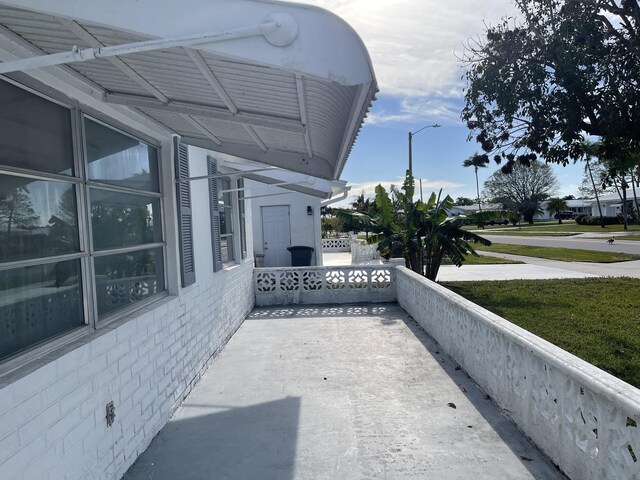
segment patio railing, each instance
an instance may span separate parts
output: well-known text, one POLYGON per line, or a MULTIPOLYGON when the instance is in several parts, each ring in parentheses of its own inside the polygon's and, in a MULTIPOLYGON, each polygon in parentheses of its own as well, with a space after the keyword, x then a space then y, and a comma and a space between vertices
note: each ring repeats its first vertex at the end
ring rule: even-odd
POLYGON ((640 479, 640 390, 630 385, 450 291, 402 267, 395 272, 397 301, 442 347, 528 436, 573 480, 640 479))
POLYGON ((322 239, 322 248, 323 252, 349 252, 351 249, 350 242, 351 242, 350 238, 347 237, 343 238, 334 238, 322 239))
POLYGON ((393 286, 394 271, 392 267, 383 265, 354 265, 335 267, 296 267, 274 268, 258 268, 254 270, 254 287, 256 294, 256 306, 272 305, 305 304, 340 303, 369 302, 395 302, 396 295, 393 286))

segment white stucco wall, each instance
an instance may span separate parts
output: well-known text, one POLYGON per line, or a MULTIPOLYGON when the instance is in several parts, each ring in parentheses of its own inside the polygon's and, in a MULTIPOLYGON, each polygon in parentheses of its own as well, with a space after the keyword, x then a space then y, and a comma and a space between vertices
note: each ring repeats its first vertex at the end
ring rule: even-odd
MULTIPOLYGON (((213 273, 207 180, 192 183, 192 195, 196 283, 184 289, 180 287, 171 139, 129 119, 132 128, 154 135, 162 144, 162 182, 165 193, 163 208, 166 236, 166 269, 168 292, 143 308, 125 311, 120 318, 9 371, 0 368, 0 479, 119 479, 148 445, 192 388, 206 368, 253 308, 251 222, 251 212, 247 209, 248 258, 217 272, 213 273), (115 423, 109 428, 106 422, 106 404, 111 401, 115 404, 115 423)), ((206 151, 190 148, 191 175, 206 175, 206 151)), ((75 89, 67 88, 64 93, 76 98, 82 98, 75 89)), ((234 227, 238 227, 238 217, 234 214, 234 227)), ((106 107, 103 113, 108 114, 112 107, 106 107)))
POLYGON ((280 195, 259 197, 251 200, 252 221, 253 229, 253 252, 260 255, 264 254, 264 245, 261 207, 268 206, 289 206, 290 216, 291 245, 302 246, 309 246, 314 248, 311 264, 320 266, 322 259, 321 229, 320 220, 320 205, 321 199, 312 196, 283 189, 247 180, 246 183, 252 197, 263 195, 269 195, 273 193, 283 193, 280 195), (313 215, 307 215, 307 206, 311 206, 313 210, 313 215))

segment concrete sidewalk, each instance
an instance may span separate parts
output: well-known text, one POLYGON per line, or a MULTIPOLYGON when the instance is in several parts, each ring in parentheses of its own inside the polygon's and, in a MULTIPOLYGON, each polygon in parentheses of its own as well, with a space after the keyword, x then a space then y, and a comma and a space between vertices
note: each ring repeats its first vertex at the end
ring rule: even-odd
POLYGON ((125 476, 126 480, 239 479, 290 480, 307 479, 469 480, 522 479, 554 480, 564 478, 508 420, 400 307, 390 304, 274 307, 255 310, 234 336, 175 415, 125 476))
MULTIPOLYGON (((640 261, 619 262, 606 264, 600 263, 578 262, 566 262, 523 256, 490 252, 478 252, 482 255, 512 259, 523 262, 522 264, 468 265, 464 265, 460 268, 445 265, 441 267, 437 279, 439 281, 511 280, 520 279, 543 279, 621 276, 640 278, 640 261)), ((351 258, 350 253, 323 253, 323 259, 325 266, 333 266, 350 265, 351 258)))
POLYGON ((482 255, 505 258, 521 261, 526 264, 471 265, 464 265, 460 268, 453 266, 441 266, 437 281, 505 280, 526 279, 582 278, 593 277, 621 276, 640 278, 640 261, 619 262, 613 263, 566 262, 523 256, 490 252, 478 252, 482 255))

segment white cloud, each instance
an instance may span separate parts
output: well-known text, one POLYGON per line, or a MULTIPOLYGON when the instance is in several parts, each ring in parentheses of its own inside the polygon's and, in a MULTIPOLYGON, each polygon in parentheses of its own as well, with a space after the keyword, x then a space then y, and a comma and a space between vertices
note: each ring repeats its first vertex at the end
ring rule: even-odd
POLYGON ((412 123, 422 123, 434 121, 436 120, 441 123, 458 122, 460 115, 460 104, 450 100, 438 98, 420 97, 403 98, 400 103, 400 110, 397 112, 375 111, 370 112, 366 120, 367 124, 372 125, 380 125, 399 122, 412 123))
POLYGON ((313 4, 333 12, 349 23, 362 38, 371 56, 381 92, 385 95, 392 95, 411 100, 402 104, 400 113, 388 114, 384 112, 370 115, 368 122, 372 124, 395 122, 415 121, 427 118, 438 122, 459 121, 460 103, 464 83, 459 59, 468 40, 483 35, 485 24, 496 25, 502 17, 515 15, 515 10, 510 0, 457 0, 446 2, 434 0, 297 0, 302 3, 313 4))
MULTIPOLYGON (((375 196, 375 187, 380 184, 389 192, 391 185, 395 185, 398 189, 402 187, 403 179, 399 177, 395 180, 370 182, 367 182, 352 184, 351 195, 349 198, 349 202, 353 202, 357 197, 364 192, 365 196, 370 198, 375 196)), ((458 189, 464 187, 464 185, 446 180, 435 180, 423 179, 422 182, 423 191, 424 193, 442 189, 447 190, 458 189)), ((416 178, 416 192, 419 192, 419 180, 416 178)))
POLYGON ((501 18, 515 13, 515 9, 509 0, 459 0, 444 2, 437 0, 397 0, 392 2, 387 0, 297 0, 303 3, 313 4, 331 11, 347 21, 361 36, 371 56, 382 93, 405 96, 437 96, 442 97, 461 96, 461 73, 458 57, 462 52, 464 44, 472 37, 476 37, 484 32, 484 22, 495 25, 501 18))

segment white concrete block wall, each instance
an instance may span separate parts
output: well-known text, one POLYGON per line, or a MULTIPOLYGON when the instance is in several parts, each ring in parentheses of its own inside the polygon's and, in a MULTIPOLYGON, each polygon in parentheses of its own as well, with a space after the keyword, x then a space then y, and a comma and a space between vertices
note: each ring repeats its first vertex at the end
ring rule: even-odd
POLYGON ((253 259, 248 259, 241 264, 218 273, 182 291, 180 297, 168 297, 119 321, 114 325, 98 331, 90 338, 84 338, 66 347, 66 353, 42 359, 43 366, 16 380, 4 376, 0 388, 0 479, 119 479, 162 427, 198 380, 205 369, 252 309, 254 300, 252 282, 253 259), (110 400, 115 404, 116 420, 111 428, 106 425, 106 405, 110 400))
POLYGON ((401 307, 412 316, 501 408, 504 412, 571 479, 599 480, 640 479, 640 428, 640 390, 628 384, 429 280, 401 266, 395 273, 397 300, 401 307))

